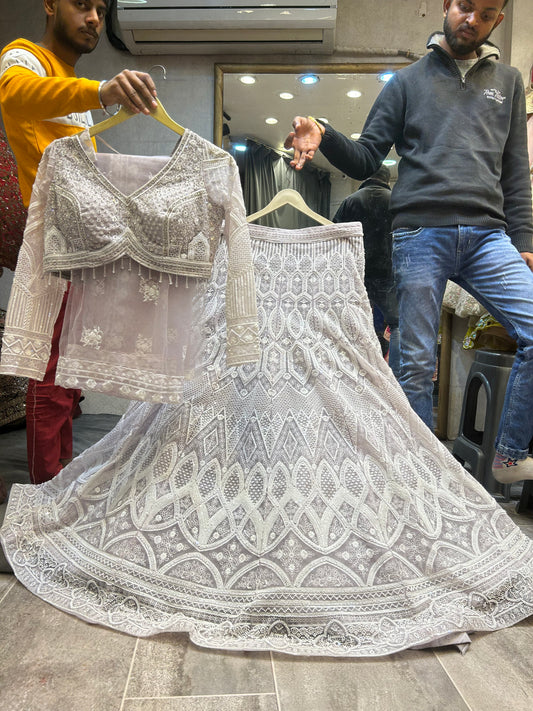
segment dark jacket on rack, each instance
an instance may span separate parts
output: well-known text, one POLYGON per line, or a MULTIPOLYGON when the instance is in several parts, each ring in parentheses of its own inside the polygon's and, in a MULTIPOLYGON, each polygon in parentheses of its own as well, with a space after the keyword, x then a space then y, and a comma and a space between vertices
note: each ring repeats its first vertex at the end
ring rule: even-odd
POLYGON ((517 69, 498 63, 499 50, 489 42, 480 47, 480 58, 463 79, 456 63, 439 45, 440 32, 430 38, 428 46, 432 51, 413 64, 398 71, 384 87, 373 106, 359 140, 353 142, 327 125, 320 148, 330 162, 349 176, 361 180, 373 175, 394 144, 401 158, 397 182, 391 192, 392 230, 400 228, 434 227, 459 224, 506 229, 518 251, 533 251, 533 231, 527 147, 524 90, 521 74, 517 69))

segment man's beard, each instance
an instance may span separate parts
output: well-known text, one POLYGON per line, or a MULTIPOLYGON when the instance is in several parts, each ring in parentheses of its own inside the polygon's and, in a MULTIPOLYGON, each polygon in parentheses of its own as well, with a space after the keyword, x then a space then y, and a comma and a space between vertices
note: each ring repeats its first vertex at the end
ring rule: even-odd
POLYGON ((99 40, 99 36, 94 40, 94 44, 88 44, 92 40, 87 34, 85 43, 81 38, 81 34, 79 41, 76 37, 76 34, 81 32, 81 30, 73 30, 69 31, 60 13, 58 11, 54 27, 54 37, 63 44, 69 47, 80 54, 87 54, 92 52, 96 47, 99 40))
POLYGON ((450 48, 458 55, 468 55, 474 52, 490 37, 490 33, 480 39, 474 37, 470 40, 462 40, 453 33, 448 20, 448 16, 446 16, 444 20, 444 32, 445 38, 450 48))

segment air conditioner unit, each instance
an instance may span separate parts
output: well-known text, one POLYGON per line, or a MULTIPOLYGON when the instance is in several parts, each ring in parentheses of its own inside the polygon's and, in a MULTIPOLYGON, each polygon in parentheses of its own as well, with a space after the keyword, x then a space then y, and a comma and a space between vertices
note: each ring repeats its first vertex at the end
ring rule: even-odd
POLYGON ((261 0, 117 0, 115 31, 132 54, 190 54, 327 53, 333 51, 337 6, 337 0, 276 0, 269 2, 261 0))

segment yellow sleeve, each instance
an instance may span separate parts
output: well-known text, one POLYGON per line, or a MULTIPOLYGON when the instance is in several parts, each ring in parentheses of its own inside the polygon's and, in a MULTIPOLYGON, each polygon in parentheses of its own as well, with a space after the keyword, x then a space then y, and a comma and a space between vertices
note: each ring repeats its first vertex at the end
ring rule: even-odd
POLYGON ((40 77, 30 70, 19 66, 14 66, 5 71, 0 80, 0 103, 4 111, 14 117, 19 117, 23 119, 44 120, 63 116, 76 112, 84 112, 88 110, 100 108, 98 93, 99 81, 82 78, 68 77, 40 77))

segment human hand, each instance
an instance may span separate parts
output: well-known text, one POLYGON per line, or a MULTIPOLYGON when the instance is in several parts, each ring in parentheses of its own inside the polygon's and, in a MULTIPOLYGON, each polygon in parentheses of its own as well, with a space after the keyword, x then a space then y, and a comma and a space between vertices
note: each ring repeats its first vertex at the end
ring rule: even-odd
POLYGON ((524 260, 529 268, 533 271, 533 253, 529 252, 520 252, 521 256, 524 260))
POLYGON ((104 106, 109 106, 115 104, 120 104, 134 113, 141 113, 148 114, 157 107, 156 101, 157 93, 155 85, 150 75, 146 73, 136 71, 124 70, 110 80, 106 81, 101 87, 100 94, 100 98, 104 106))
POLYGON ((284 145, 286 149, 294 148, 294 156, 290 163, 291 166, 297 170, 301 170, 306 162, 312 160, 313 157, 320 144, 323 134, 316 122, 309 118, 297 116, 292 123, 294 131, 289 134, 285 140, 284 145))

